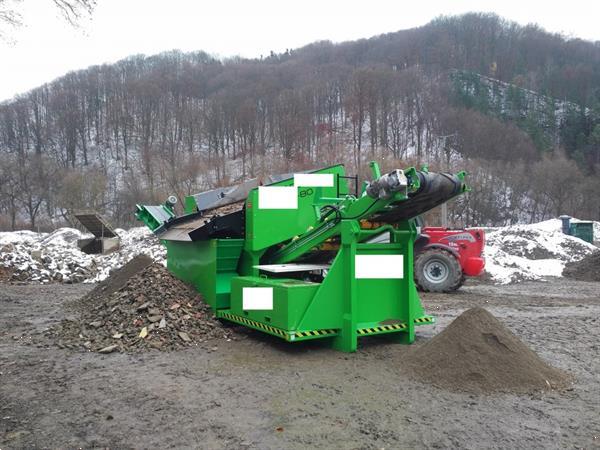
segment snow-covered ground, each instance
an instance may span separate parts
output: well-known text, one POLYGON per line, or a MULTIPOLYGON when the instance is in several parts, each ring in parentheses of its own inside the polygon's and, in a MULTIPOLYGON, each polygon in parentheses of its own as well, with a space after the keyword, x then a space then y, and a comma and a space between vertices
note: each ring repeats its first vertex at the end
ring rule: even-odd
MULTIPOLYGON (((87 236, 74 228, 62 228, 50 233, 37 233, 29 231, 0 232, 0 267, 8 268, 13 280, 40 282, 97 282, 107 277, 111 270, 120 267, 138 254, 146 254, 160 262, 165 263, 166 251, 155 236, 145 226, 117 231, 121 238, 121 246, 118 251, 105 255, 88 255, 77 249, 77 240, 87 236)), ((539 223, 486 229, 486 244, 485 249, 486 271, 495 283, 508 283, 526 280, 538 280, 548 276, 560 276, 566 262, 576 261, 593 252, 598 247, 562 233, 560 220, 554 219, 539 223)), ((594 235, 600 238, 600 222, 594 222, 594 235)))
POLYGON ((92 237, 72 228, 61 228, 51 233, 37 233, 29 231, 0 232, 0 267, 8 268, 12 273, 12 279, 22 281, 47 282, 55 281, 68 283, 77 282, 97 282, 107 277, 112 269, 120 267, 139 254, 146 254, 161 262, 165 261, 166 251, 155 236, 145 227, 139 227, 128 230, 116 229, 121 239, 121 245, 119 250, 106 255, 89 255, 80 251, 77 246, 77 240, 86 237, 92 237))
MULTIPOLYGON (((486 244, 485 249, 486 271, 495 283, 507 283, 525 280, 538 280, 548 276, 561 276, 565 263, 577 261, 599 248, 582 240, 562 233, 560 220, 554 219, 533 224, 492 228, 486 229, 486 244)), ((594 222, 594 235, 596 239, 600 236, 600 222, 594 222)))

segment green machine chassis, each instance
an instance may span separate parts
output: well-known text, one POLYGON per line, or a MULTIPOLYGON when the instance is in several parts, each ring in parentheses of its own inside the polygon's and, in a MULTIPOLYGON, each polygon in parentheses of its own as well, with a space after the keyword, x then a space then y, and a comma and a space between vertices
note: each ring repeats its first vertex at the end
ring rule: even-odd
MULTIPOLYGON (((311 173, 334 175, 333 187, 297 187, 298 205, 297 209, 258 209, 258 188, 251 190, 244 204, 244 237, 222 237, 197 241, 162 240, 167 248, 167 267, 179 278, 191 283, 199 290, 218 318, 249 327, 292 342, 316 339, 327 339, 333 347, 345 352, 355 352, 359 337, 384 334, 402 344, 414 342, 416 326, 433 323, 434 319, 423 311, 413 279, 413 245, 417 236, 416 226, 409 213, 393 223, 370 223, 370 228, 365 230, 364 221, 393 216, 395 211, 401 211, 422 189, 420 177, 414 167, 394 174, 406 182, 393 190, 367 195, 364 188, 361 196, 354 196, 349 192, 343 166, 337 165, 311 173), (402 255, 403 276, 398 278, 357 278, 355 271, 356 258, 362 255, 402 255), (292 264, 313 259, 328 254, 330 265, 322 278, 314 279, 301 272, 286 275, 267 272, 258 267, 273 264, 292 264), (273 308, 269 310, 246 310, 243 306, 244 288, 264 287, 272 289, 273 308), (385 232, 389 233, 389 243, 369 243, 370 239, 385 232)), ((452 191, 452 197, 466 191, 462 173, 454 176, 461 187, 452 191)), ((295 181, 291 177, 270 186, 292 186, 295 181)), ((147 216, 146 207, 138 205, 138 219, 143 220, 147 216)), ((376 164, 371 163, 374 178, 383 179, 376 164)), ((147 224, 156 229, 156 220, 147 224)), ((192 204, 188 197, 186 205, 192 204)))

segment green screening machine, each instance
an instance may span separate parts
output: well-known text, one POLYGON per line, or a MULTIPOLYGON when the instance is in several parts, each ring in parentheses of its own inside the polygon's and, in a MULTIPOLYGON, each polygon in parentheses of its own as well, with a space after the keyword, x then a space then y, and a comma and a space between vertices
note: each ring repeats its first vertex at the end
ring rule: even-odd
POLYGON ((463 174, 434 173, 410 168, 381 175, 377 164, 371 161, 372 181, 364 182, 359 193, 358 177, 347 177, 342 164, 306 173, 282 175, 261 180, 254 179, 239 185, 185 197, 185 214, 177 217, 174 212, 175 198, 170 197, 165 204, 156 206, 137 205, 136 217, 147 225, 167 247, 167 267, 177 277, 194 285, 219 318, 258 330, 292 342, 325 338, 334 348, 347 352, 356 351, 358 337, 383 334, 401 343, 410 343, 415 339, 415 326, 434 323, 434 318, 424 313, 413 279, 413 247, 417 234, 415 217, 467 191, 463 174), (390 234, 386 242, 370 242, 384 233, 390 234))

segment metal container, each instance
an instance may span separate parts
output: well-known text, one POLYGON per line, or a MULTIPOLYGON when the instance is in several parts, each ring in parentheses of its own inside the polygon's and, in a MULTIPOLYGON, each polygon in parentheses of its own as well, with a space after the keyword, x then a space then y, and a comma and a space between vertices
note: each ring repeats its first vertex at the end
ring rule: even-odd
POLYGON ((178 241, 163 241, 167 248, 167 265, 169 270, 179 278, 194 285, 203 296, 205 302, 215 310, 230 307, 230 291, 231 279, 238 276, 237 267, 244 241, 243 239, 213 239, 205 241, 186 242, 178 241))
POLYGON ((570 234, 575 237, 579 238, 589 243, 593 243, 594 239, 593 226, 593 222, 587 221, 589 222, 574 222, 570 224, 570 234))

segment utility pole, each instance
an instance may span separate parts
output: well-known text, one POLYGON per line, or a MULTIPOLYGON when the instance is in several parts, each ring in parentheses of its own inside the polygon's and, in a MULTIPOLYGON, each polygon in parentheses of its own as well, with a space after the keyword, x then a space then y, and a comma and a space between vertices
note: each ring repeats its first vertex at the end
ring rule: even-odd
POLYGON ((448 227, 448 215, 447 204, 445 201, 441 206, 441 226, 445 228, 448 227))
MULTIPOLYGON (((451 150, 448 145, 448 139, 451 138, 456 137, 456 132, 451 134, 442 136, 438 136, 439 139, 443 139, 443 148, 446 158, 446 169, 449 173, 450 169, 451 150)), ((441 206, 441 226, 445 228, 448 227, 448 209, 447 204, 445 201, 441 206)))

